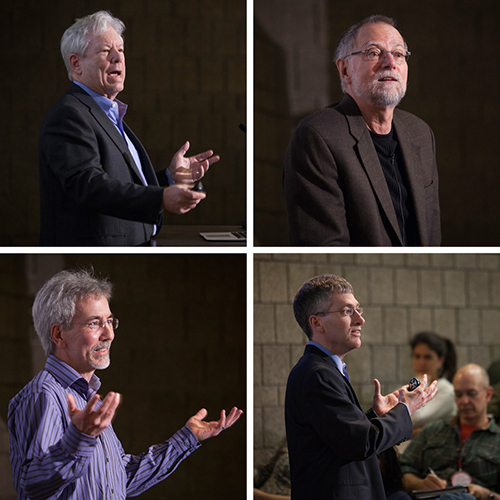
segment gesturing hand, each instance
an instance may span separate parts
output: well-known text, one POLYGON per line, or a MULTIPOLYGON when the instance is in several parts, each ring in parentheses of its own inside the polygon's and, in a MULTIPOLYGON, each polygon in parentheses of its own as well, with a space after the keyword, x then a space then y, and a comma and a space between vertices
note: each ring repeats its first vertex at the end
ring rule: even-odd
POLYGON ((423 406, 434 397, 437 392, 437 381, 435 381, 427 387, 427 375, 424 375, 420 385, 414 391, 408 391, 407 386, 403 386, 399 391, 399 400, 407 404, 410 414, 412 414, 423 406))
POLYGON ((94 411, 96 405, 100 398, 96 393, 89 401, 83 410, 77 409, 74 398, 71 394, 67 394, 68 404, 68 411, 71 421, 76 428, 83 433, 91 436, 96 437, 105 429, 110 425, 121 402, 121 395, 111 391, 105 398, 100 406, 94 411))
POLYGON ((213 156, 213 151, 211 150, 201 153, 192 157, 184 157, 190 146, 190 144, 188 140, 174 155, 168 169, 172 177, 176 184, 190 184, 202 178, 211 165, 220 159, 219 155, 213 156))
POLYGON ((379 416, 380 416, 386 413, 395 406, 399 402, 398 397, 398 390, 385 396, 381 396, 381 387, 380 382, 376 379, 374 379, 375 389, 372 406, 373 411, 379 416))
POLYGON ((233 407, 227 418, 226 415, 225 410, 222 410, 218 421, 205 422, 203 419, 207 416, 207 410, 203 408, 201 409, 187 421, 186 425, 195 435, 200 442, 207 439, 218 435, 223 430, 227 429, 233 425, 239 418, 243 412, 235 407, 233 407))
POLYGON ((206 194, 203 192, 192 191, 188 185, 178 184, 177 184, 164 188, 163 193, 162 208, 174 214, 184 214, 195 208, 201 200, 205 198, 206 194))

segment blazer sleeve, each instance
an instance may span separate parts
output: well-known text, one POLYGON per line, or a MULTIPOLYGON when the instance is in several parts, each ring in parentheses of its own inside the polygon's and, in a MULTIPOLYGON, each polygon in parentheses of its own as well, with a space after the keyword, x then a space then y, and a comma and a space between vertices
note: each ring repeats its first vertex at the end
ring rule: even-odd
POLYGON ((371 410, 365 414, 359 406, 353 402, 349 394, 347 383, 340 379, 338 384, 327 370, 315 370, 310 373, 304 385, 307 389, 304 405, 308 420, 321 438, 340 459, 347 461, 360 461, 379 453, 404 440, 411 438, 412 430, 412 424, 408 410, 404 404, 398 404, 386 414, 379 417, 371 410))
POLYGON ((97 134, 89 117, 87 107, 66 106, 49 116, 44 124, 40 138, 41 146, 41 164, 47 165, 60 184, 64 192, 74 203, 102 214, 128 220, 153 224, 157 223, 160 215, 163 192, 163 188, 156 186, 145 186, 134 181, 122 153, 105 133, 97 134))
POLYGON ((320 133, 311 125, 302 123, 294 133, 287 149, 284 166, 283 186, 287 210, 291 244, 297 246, 348 246, 351 242, 346 217, 345 202, 335 158, 320 133))

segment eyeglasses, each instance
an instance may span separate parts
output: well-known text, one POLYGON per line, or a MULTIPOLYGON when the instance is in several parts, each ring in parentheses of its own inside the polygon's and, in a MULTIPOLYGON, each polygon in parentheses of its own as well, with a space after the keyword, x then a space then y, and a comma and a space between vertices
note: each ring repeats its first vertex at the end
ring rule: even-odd
POLYGON ((359 307, 355 308, 345 308, 341 310, 337 311, 318 312, 312 315, 323 316, 328 314, 339 313, 343 316, 353 316, 354 312, 357 312, 361 317, 363 314, 363 309, 362 307, 359 307))
POLYGON ((384 49, 377 47, 371 47, 361 51, 354 52, 345 56, 345 58, 349 57, 349 56, 362 54, 364 60, 370 62, 377 63, 384 60, 387 54, 391 54, 393 57, 396 64, 402 65, 407 63, 408 59, 411 54, 411 52, 401 48, 396 49, 392 51, 387 51, 384 49))
POLYGON ((94 320, 90 322, 86 323, 65 323, 71 325, 84 325, 92 331, 97 331, 99 327, 104 328, 107 326, 115 330, 119 327, 119 322, 118 318, 110 318, 104 321, 94 320))

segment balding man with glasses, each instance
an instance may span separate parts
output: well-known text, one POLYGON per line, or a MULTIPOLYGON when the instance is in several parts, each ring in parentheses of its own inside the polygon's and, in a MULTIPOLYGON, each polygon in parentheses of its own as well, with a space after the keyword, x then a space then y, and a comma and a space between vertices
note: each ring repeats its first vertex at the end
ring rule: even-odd
POLYGON ((291 244, 298 246, 435 246, 441 244, 440 210, 438 195, 438 176, 433 132, 427 124, 415 116, 396 108, 405 94, 407 86, 409 52, 406 43, 390 18, 378 15, 370 17, 351 27, 341 39, 336 51, 335 60, 345 94, 342 101, 307 116, 298 126, 287 149, 284 170, 284 191, 287 207, 291 244))
POLYGON ((409 392, 407 385, 391 394, 382 397, 379 380, 374 379, 375 389, 372 408, 365 413, 361 408, 351 384, 343 358, 349 352, 361 346, 361 331, 364 323, 363 310, 354 296, 352 286, 344 279, 334 275, 321 275, 306 281, 296 294, 293 306, 296 319, 309 340, 304 353, 289 375, 285 401, 285 420, 290 463, 291 489, 291 500, 344 500, 356 498, 361 500, 384 500, 386 497, 377 455, 397 444, 412 437, 411 413, 423 407, 437 392, 435 381, 428 388, 425 375, 420 386, 409 392))
POLYGON ((97 393, 101 383, 94 372, 110 365, 110 350, 119 321, 111 313, 109 305, 112 289, 111 283, 84 270, 74 271, 62 271, 51 278, 37 293, 32 310, 35 328, 47 357, 46 367, 14 397, 9 404, 8 421, 13 481, 20 500, 53 498, 70 499, 123 499, 129 496, 136 496, 170 475, 182 461, 200 446, 201 441, 217 435, 237 421, 242 412, 234 407, 227 416, 223 409, 219 421, 205 422, 206 410, 202 409, 168 440, 138 456, 126 454, 111 425, 121 399, 120 394, 110 391, 102 401, 97 393))

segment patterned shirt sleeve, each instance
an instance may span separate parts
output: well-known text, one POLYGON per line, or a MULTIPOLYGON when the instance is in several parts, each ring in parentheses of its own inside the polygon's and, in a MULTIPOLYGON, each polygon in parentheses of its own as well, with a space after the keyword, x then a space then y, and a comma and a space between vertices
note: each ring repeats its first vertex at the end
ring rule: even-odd
POLYGON ((90 459, 96 445, 96 439, 80 432, 70 423, 64 430, 61 418, 61 412, 52 398, 43 393, 39 393, 24 399, 17 409, 10 423, 11 427, 11 435, 15 435, 15 439, 11 439, 11 448, 16 447, 18 452, 14 455, 20 463, 14 465, 13 470, 18 474, 18 478, 14 478, 14 482, 20 485, 24 493, 31 499, 35 500, 47 498, 54 495, 58 495, 66 486, 85 474, 90 459))
POLYGON ((149 488, 166 478, 177 468, 179 464, 201 445, 191 430, 185 425, 163 444, 151 446, 147 451, 137 456, 125 454, 122 448, 122 454, 127 477, 127 496, 136 496, 142 493, 149 488))

